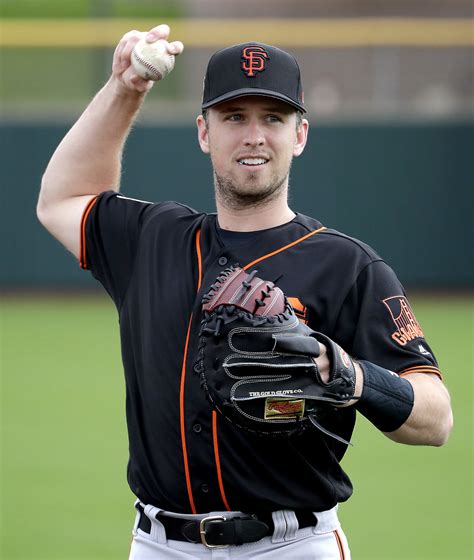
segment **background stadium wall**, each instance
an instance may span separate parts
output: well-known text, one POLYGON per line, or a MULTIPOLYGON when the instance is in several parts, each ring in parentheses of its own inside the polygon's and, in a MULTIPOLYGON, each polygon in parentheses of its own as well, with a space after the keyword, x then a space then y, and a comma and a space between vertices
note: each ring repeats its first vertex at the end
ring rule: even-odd
MULTIPOLYGON (((470 153, 473 133, 471 124, 461 122, 421 123, 365 123, 325 124, 312 126, 310 141, 303 156, 294 162, 291 178, 291 206, 299 211, 319 218, 324 225, 338 229, 369 243, 396 269, 401 280, 409 288, 465 288, 473 285, 474 270, 466 265, 469 252, 471 192, 469 181, 470 153)), ((54 244, 36 220, 35 206, 42 173, 55 147, 70 125, 22 125, 9 123, 0 126, 2 162, 0 173, 2 187, 1 224, 4 253, 0 276, 0 285, 4 288, 93 288, 96 284, 89 274, 82 272, 59 244, 54 244)), ((147 200, 178 200, 204 211, 214 211, 210 165, 199 149, 193 127, 156 127, 136 126, 128 140, 123 170, 122 193, 147 200)))

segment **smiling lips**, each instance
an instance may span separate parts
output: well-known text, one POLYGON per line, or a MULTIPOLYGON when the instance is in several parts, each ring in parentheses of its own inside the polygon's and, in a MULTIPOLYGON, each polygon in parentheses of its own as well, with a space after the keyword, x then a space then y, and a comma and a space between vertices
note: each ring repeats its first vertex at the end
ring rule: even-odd
POLYGON ((256 167, 256 166, 260 166, 265 164, 269 161, 267 158, 259 157, 245 157, 247 158, 242 158, 237 161, 240 165, 256 167))

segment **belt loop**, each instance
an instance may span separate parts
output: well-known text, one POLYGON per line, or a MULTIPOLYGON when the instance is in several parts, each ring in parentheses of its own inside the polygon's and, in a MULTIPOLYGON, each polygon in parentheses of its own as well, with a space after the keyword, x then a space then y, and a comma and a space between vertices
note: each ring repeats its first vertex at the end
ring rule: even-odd
POLYGON ((157 543, 161 544, 165 544, 167 541, 166 533, 165 529, 163 525, 157 518, 157 516, 162 510, 151 505, 146 505, 144 508, 144 512, 146 516, 150 519, 151 523, 151 529, 150 538, 157 543))
POLYGON ((282 510, 286 524, 286 531, 284 537, 284 541, 290 541, 296 539, 296 533, 299 528, 298 520, 294 511, 292 510, 282 510))
POLYGON ((134 537, 137 533, 139 522, 141 514, 140 510, 138 508, 140 501, 139 499, 136 499, 134 503, 134 509, 135 507, 137 513, 136 514, 134 526, 132 532, 132 533, 134 537))
POLYGON ((331 532, 341 527, 337 514, 338 505, 331 509, 323 512, 313 512, 313 513, 317 520, 317 524, 313 530, 313 534, 321 534, 331 532))
POLYGON ((138 531, 138 527, 139 523, 142 513, 138 510, 137 509, 136 513, 134 525, 132 531, 132 535, 135 537, 137 535, 138 531))
POLYGON ((285 538, 286 528, 286 523, 284 514, 282 510, 272 512, 272 516, 274 527, 274 532, 272 538, 272 543, 280 543, 284 542, 285 538))

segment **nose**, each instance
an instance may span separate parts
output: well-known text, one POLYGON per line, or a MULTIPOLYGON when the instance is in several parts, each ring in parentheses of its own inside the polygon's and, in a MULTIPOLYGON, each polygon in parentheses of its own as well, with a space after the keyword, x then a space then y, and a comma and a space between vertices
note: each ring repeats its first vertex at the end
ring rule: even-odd
POLYGON ((262 127, 258 120, 253 120, 248 123, 245 134, 244 138, 244 142, 246 146, 261 146, 265 144, 265 135, 262 127))

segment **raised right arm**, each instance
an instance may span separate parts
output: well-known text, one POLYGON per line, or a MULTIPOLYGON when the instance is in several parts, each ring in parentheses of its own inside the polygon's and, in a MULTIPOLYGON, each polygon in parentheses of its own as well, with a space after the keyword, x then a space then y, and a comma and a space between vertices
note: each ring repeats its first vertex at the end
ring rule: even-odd
MULTIPOLYGON (((133 47, 140 38, 146 36, 148 41, 152 42, 159 39, 167 40, 170 31, 168 25, 159 25, 147 33, 133 31, 126 33, 117 46, 114 55, 111 76, 61 142, 54 153, 43 175, 37 209, 38 218, 45 228, 79 259, 80 249, 80 223, 84 209, 91 198, 107 190, 119 190, 122 152, 127 136, 147 93, 153 87, 153 82, 142 79, 134 71, 129 60, 133 47)), ((177 41, 168 44, 168 52, 175 55, 180 54, 184 48, 181 42, 177 41)))

